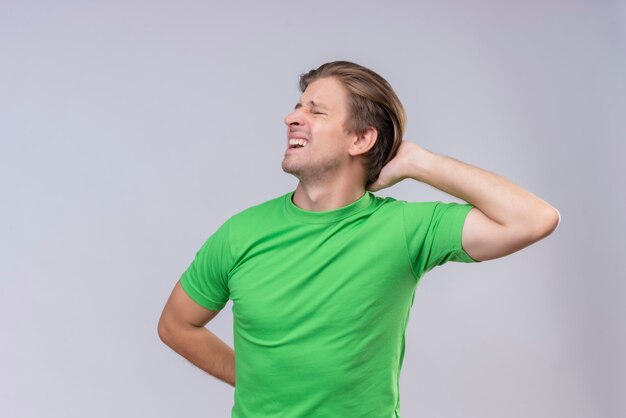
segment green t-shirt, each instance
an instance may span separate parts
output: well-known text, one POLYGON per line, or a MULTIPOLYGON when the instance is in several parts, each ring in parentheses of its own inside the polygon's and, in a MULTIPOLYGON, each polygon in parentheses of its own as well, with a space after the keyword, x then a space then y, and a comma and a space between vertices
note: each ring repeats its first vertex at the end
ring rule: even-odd
POLYGON ((417 283, 425 272, 448 261, 475 262, 461 246, 461 235, 465 217, 473 205, 441 202, 406 202, 389 197, 380 198, 367 190, 357 201, 338 209, 321 212, 307 211, 296 206, 291 199, 294 191, 242 211, 227 220, 203 245, 181 279, 181 285, 192 299, 207 309, 220 310, 232 299, 236 380, 232 418, 358 418, 399 418, 399 378, 404 355, 405 331, 417 283))

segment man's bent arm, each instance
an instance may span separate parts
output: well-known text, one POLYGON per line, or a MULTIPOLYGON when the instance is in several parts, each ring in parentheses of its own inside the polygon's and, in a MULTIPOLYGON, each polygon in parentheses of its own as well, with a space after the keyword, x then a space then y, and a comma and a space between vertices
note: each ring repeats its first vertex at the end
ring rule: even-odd
POLYGON ((235 387, 235 359, 233 349, 205 327, 208 322, 217 315, 219 311, 209 310, 199 305, 189 297, 178 281, 166 304, 158 324, 158 334, 162 341, 172 349, 198 367, 215 377, 235 387))
POLYGON ((478 260, 492 259, 509 254, 527 246, 545 237, 555 230, 560 221, 560 214, 556 209, 543 200, 507 179, 485 170, 443 155, 436 154, 418 146, 413 150, 409 172, 409 177, 428 184, 472 204, 476 207, 468 214, 463 231, 463 247, 469 255, 478 260))

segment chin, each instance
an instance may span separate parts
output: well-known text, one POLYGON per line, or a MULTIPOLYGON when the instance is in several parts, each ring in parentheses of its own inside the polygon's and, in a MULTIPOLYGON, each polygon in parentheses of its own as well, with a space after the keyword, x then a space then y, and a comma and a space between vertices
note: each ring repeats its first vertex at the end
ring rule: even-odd
POLYGON ((298 164, 293 164, 285 163, 284 160, 281 166, 281 167, 284 172, 292 175, 299 179, 301 179, 303 172, 304 172, 303 167, 296 165, 298 164))
POLYGON ((294 173, 298 170, 293 169, 295 168, 289 164, 288 164, 283 161, 281 165, 282 170, 287 173, 292 174, 296 174, 294 173))

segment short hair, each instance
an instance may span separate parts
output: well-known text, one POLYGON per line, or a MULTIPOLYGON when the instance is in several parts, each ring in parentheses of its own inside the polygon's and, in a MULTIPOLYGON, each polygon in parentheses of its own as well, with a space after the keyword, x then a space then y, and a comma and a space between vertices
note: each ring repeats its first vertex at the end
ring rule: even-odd
POLYGON ((365 154, 366 162, 366 188, 376 181, 383 166, 395 157, 402 140, 406 123, 406 114, 402 104, 389 83, 379 75, 373 71, 360 65, 346 61, 336 61, 323 64, 317 68, 300 75, 299 86, 303 93, 309 84, 321 78, 333 77, 339 80, 347 89, 349 93, 349 116, 347 129, 351 132, 362 133, 367 130, 370 126, 376 128, 378 134, 375 145, 365 154))

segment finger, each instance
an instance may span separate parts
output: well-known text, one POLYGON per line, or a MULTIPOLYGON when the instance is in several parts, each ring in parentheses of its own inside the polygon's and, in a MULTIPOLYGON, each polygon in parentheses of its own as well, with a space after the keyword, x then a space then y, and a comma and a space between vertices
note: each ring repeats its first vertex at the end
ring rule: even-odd
POLYGON ((382 186, 378 180, 377 180, 368 187, 367 190, 374 192, 379 190, 383 187, 382 186))

